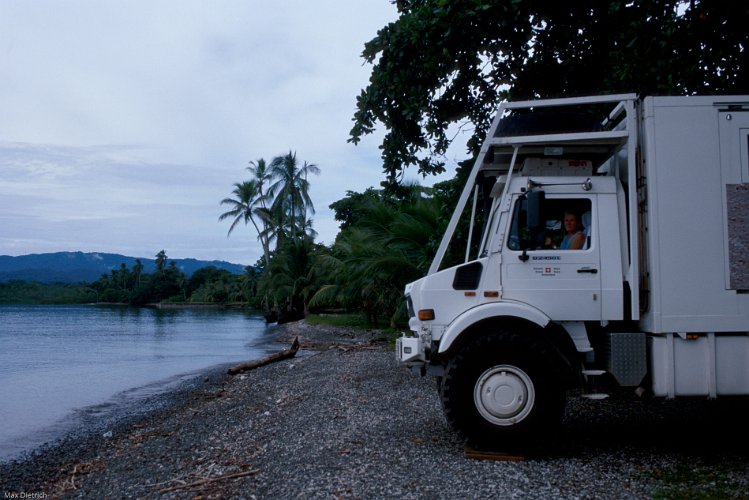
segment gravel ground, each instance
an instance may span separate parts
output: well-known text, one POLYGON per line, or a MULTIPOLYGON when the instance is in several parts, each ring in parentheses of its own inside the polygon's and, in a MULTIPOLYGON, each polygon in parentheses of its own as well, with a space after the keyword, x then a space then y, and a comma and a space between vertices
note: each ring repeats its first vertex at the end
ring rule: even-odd
POLYGON ((313 327, 299 323, 284 327, 286 342, 298 334, 305 350, 296 356, 231 378, 215 370, 163 398, 167 403, 138 416, 120 420, 108 438, 99 433, 73 436, 22 461, 0 465, 0 493, 4 498, 41 497, 121 498, 125 497, 206 498, 229 497, 260 498, 505 498, 749 498, 749 439, 745 432, 749 406, 746 401, 665 401, 633 402, 623 395, 604 402, 591 402, 570 396, 564 425, 544 456, 517 461, 474 460, 465 458, 463 445, 444 420, 433 379, 417 377, 395 362, 393 354, 370 333, 313 327))

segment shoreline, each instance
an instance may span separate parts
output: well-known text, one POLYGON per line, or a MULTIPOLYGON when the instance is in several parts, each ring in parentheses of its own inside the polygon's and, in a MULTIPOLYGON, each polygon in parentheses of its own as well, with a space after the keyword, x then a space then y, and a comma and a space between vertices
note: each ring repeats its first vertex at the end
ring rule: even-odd
MULTIPOLYGON (((0 493, 14 491, 34 491, 39 483, 47 486, 56 484, 55 476, 63 469, 65 463, 82 462, 106 449, 114 437, 126 435, 134 429, 167 418, 173 410, 207 394, 221 394, 221 386, 231 382, 233 378, 244 378, 244 375, 231 376, 226 372, 238 362, 227 362, 174 377, 181 380, 175 386, 145 397, 104 417, 85 415, 90 410, 95 409, 99 404, 77 410, 78 415, 69 415, 65 420, 79 420, 78 427, 72 427, 63 422, 59 422, 65 430, 63 435, 40 444, 14 457, 0 461, 0 493), (140 409, 136 409, 132 404, 137 404, 140 409)), ((362 336, 350 334, 342 328, 332 327, 317 328, 295 323, 272 326, 275 330, 271 343, 279 346, 279 350, 286 348, 296 336, 301 338, 301 347, 294 359, 300 360, 317 352, 337 346, 363 342, 362 336), (308 335, 307 330, 314 331, 314 335, 308 335)), ((128 305, 109 303, 93 303, 97 306, 128 305)), ((60 493, 58 486, 53 486, 53 496, 60 493)), ((170 386, 173 382, 165 381, 165 385, 170 386)))
POLYGON ((259 315, 263 315, 262 311, 254 309, 248 308, 246 303, 227 303, 223 304, 208 302, 177 302, 155 303, 148 303, 140 305, 135 305, 125 302, 92 302, 80 304, 70 304, 73 305, 87 305, 100 306, 144 308, 157 309, 221 309, 244 310, 259 315))
POLYGON ((0 460, 0 471, 7 466, 13 467, 19 464, 39 462, 47 454, 60 455, 63 448, 82 449, 96 449, 98 442, 106 439, 104 435, 111 432, 113 435, 122 434, 129 425, 142 419, 157 418, 159 412, 168 411, 179 404, 194 391, 220 383, 223 376, 232 363, 223 363, 179 375, 140 387, 136 387, 117 394, 106 401, 77 409, 50 427, 42 430, 42 434, 60 434, 55 429, 61 430, 60 435, 8 459, 0 460), (131 401, 120 401, 119 396, 154 386, 160 386, 154 393, 135 398, 131 401))
POLYGON ((107 400, 75 409, 59 420, 39 430, 40 439, 34 440, 32 436, 20 438, 24 441, 35 441, 39 443, 9 458, 0 458, 0 469, 8 464, 27 462, 67 443, 78 440, 95 441, 108 432, 114 432, 131 421, 149 417, 153 413, 168 409, 176 405, 188 394, 205 384, 217 383, 232 363, 222 363, 152 382, 143 386, 134 387, 115 394, 107 400), (139 392, 148 394, 132 395, 139 392), (46 441, 43 436, 50 436, 46 441))
POLYGON ((157 404, 160 397, 154 394, 168 394, 185 381, 219 365, 263 357, 276 349, 277 328, 267 326, 259 316, 233 311, 173 311, 166 316, 147 310, 101 308, 77 306, 26 306, 3 309, 2 362, 2 429, 0 433, 0 463, 10 462, 69 434, 127 413, 134 413, 157 404))
POLYGON ((462 443, 443 418, 433 379, 417 377, 396 363, 392 351, 376 340, 377 333, 311 326, 301 322, 281 326, 279 351, 298 335, 307 355, 275 363, 232 377, 218 372, 164 396, 162 408, 122 421, 109 438, 70 436, 54 447, 44 449, 25 462, 0 465, 0 492, 42 492, 53 497, 162 497, 179 498, 233 496, 265 498, 398 497, 648 498, 680 495, 745 497, 749 487, 749 444, 743 434, 747 403, 693 401, 640 403, 615 398, 602 404, 570 397, 564 426, 545 456, 518 462, 477 461, 465 458, 462 443))

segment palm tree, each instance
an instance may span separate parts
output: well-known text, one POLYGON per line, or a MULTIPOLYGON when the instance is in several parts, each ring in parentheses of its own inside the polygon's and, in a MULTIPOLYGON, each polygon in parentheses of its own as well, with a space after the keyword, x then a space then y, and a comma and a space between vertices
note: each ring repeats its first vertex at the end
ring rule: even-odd
POLYGON ((247 170, 252 173, 252 179, 257 183, 257 187, 259 198, 257 204, 264 209, 266 206, 266 186, 271 182, 272 178, 271 174, 264 159, 261 158, 256 161, 250 161, 247 170))
POLYGON ((271 299, 276 312, 290 312, 303 313, 313 290, 311 269, 301 264, 308 261, 309 247, 315 234, 308 213, 314 214, 314 208, 309 193, 308 174, 318 174, 320 170, 316 165, 305 162, 301 167, 297 162, 296 153, 290 151, 287 155, 276 157, 269 165, 262 159, 250 163, 248 169, 253 176, 250 180, 234 184, 233 196, 222 200, 220 204, 229 206, 229 210, 219 216, 219 220, 232 219, 228 234, 241 222, 252 223, 263 246, 265 261, 262 292, 267 307, 271 299), (276 246, 272 255, 269 246, 274 239, 276 246))
POLYGON ((284 241, 274 254, 271 266, 261 278, 259 285, 260 292, 270 296, 278 316, 278 323, 304 318, 308 314, 310 300, 319 287, 318 270, 315 264, 317 255, 322 251, 322 247, 315 245, 309 237, 284 241))
POLYGON ((157 270, 159 273, 163 272, 165 266, 168 258, 165 252, 163 249, 156 255, 155 262, 157 270))
POLYGON ((239 279, 240 292, 245 302, 249 302, 257 296, 257 291, 259 276, 259 274, 256 268, 252 266, 246 266, 244 272, 239 279))
POLYGON ((293 239, 304 233, 307 223, 307 212, 314 214, 314 207, 309 194, 309 183, 307 179, 309 174, 319 174, 320 170, 316 165, 306 162, 300 167, 297 162, 296 153, 290 151, 288 154, 274 158, 270 165, 270 174, 275 181, 268 190, 268 194, 274 198, 270 210, 274 215, 279 225, 277 229, 280 236, 289 236, 293 239))
POLYGON ((268 212, 268 204, 269 198, 268 189, 268 184, 272 181, 272 177, 265 160, 261 158, 256 161, 250 161, 250 166, 246 168, 252 173, 252 180, 256 185, 256 200, 251 204, 255 207, 252 214, 257 215, 262 224, 262 231, 258 230, 257 224, 255 227, 258 232, 258 237, 262 244, 267 266, 270 252, 269 245, 275 234, 273 227, 262 214, 268 212))
POLYGON ((135 263, 133 267, 133 272, 135 279, 135 284, 136 288, 140 287, 141 283, 141 277, 144 267, 140 259, 136 259, 135 263))
MULTIPOLYGON (((234 184, 235 189, 232 192, 235 198, 225 198, 219 204, 228 205, 232 208, 219 216, 219 222, 229 218, 234 218, 227 233, 228 237, 240 222, 244 222, 244 224, 251 222, 257 232, 263 248, 266 265, 269 263, 270 259, 267 233, 259 227, 255 219, 256 212, 260 207, 256 206, 260 204, 263 197, 259 195, 260 189, 257 180, 252 180, 234 184)), ((266 222, 262 222, 264 226, 266 222)))
POLYGON ((405 284, 425 274, 436 247, 436 235, 442 234, 443 224, 440 218, 440 203, 435 197, 422 197, 419 190, 414 189, 413 194, 400 201, 388 200, 384 198, 365 199, 361 206, 357 207, 358 215, 356 221, 339 234, 331 255, 318 259, 318 265, 327 268, 328 281, 325 286, 320 286, 310 302, 310 306, 328 306, 336 304, 345 307, 358 307, 366 311, 369 321, 376 321, 377 315, 387 315, 390 319, 391 326, 395 326, 403 301, 402 291, 405 284))
POLYGON ((234 218, 228 232, 227 236, 231 234, 238 223, 242 220, 245 224, 251 222, 257 233, 263 249, 266 267, 270 260, 270 250, 269 245, 275 234, 270 220, 266 215, 269 211, 268 207, 269 195, 266 185, 272 181, 271 174, 264 159, 260 158, 256 161, 250 161, 250 166, 246 168, 252 173, 252 180, 234 184, 235 189, 231 192, 235 198, 226 198, 221 201, 221 205, 228 205, 232 208, 219 216, 219 221, 232 217, 234 218), (256 219, 260 221, 261 228, 256 221, 256 219))

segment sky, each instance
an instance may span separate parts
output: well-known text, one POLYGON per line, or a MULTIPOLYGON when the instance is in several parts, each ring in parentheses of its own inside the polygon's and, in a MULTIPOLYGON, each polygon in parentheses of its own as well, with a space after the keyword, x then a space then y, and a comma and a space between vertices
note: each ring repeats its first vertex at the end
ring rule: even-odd
POLYGON ((217 222, 220 214, 228 209, 219 202, 230 195, 234 183, 249 179, 248 162, 296 152, 298 160, 317 164, 322 174, 310 178, 317 241, 331 245, 339 228, 328 205, 344 197, 347 190, 361 191, 383 180, 379 147, 381 130, 355 146, 347 142, 357 96, 366 85, 372 68, 360 57, 364 44, 398 15, 390 0, 125 0, 0 0, 0 256, 63 251, 103 252, 150 258, 163 249, 170 258, 193 258, 253 265, 263 254, 252 226, 239 226, 227 237, 230 221, 217 222))

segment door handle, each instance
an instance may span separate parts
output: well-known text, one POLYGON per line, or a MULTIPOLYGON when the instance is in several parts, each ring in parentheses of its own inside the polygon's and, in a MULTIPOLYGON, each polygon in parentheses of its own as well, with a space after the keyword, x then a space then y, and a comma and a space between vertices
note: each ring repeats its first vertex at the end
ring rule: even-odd
POLYGON ((597 274, 598 272, 599 271, 595 268, 589 268, 585 267, 587 268, 581 268, 577 270, 577 273, 582 273, 597 274))

